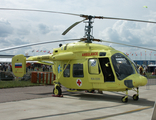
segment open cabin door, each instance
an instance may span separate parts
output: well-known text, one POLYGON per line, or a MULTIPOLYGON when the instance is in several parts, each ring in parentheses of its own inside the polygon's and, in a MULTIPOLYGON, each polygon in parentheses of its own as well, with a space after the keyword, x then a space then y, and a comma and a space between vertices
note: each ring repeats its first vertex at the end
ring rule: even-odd
POLYGON ((99 58, 99 60, 101 68, 104 78, 104 82, 115 82, 114 74, 113 73, 111 64, 109 60, 109 58, 99 58))

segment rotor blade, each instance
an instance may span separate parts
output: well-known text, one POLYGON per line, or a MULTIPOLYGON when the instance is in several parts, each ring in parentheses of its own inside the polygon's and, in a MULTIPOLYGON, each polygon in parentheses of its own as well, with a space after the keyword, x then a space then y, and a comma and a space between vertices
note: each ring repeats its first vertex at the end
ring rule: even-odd
POLYGON ((110 19, 119 20, 132 21, 139 22, 152 23, 156 23, 156 22, 152 21, 139 20, 131 19, 119 18, 107 17, 102 17, 98 16, 100 17, 96 16, 95 17, 95 18, 104 19, 110 19))
POLYGON ((88 19, 83 19, 83 20, 76 22, 66 29, 62 34, 63 35, 64 35, 74 27, 80 23, 88 19))
MULTIPOLYGON (((23 9, 9 8, 0 8, 0 10, 7 10, 22 11, 26 11, 41 12, 53 13, 64 14, 78 16, 86 18, 88 18, 89 15, 78 14, 70 13, 62 12, 52 11, 44 10, 30 9, 23 9)), ((139 22, 152 23, 156 23, 156 22, 152 21, 138 20, 132 19, 118 18, 111 17, 97 16, 92 16, 93 18, 104 19, 111 19, 118 20, 133 21, 139 22)), ((79 24, 78 22, 77 24, 79 24)))
MULTIPOLYGON (((156 49, 152 49, 144 47, 142 47, 131 45, 120 43, 108 41, 102 40, 99 41, 104 42, 116 44, 126 46, 138 48, 143 49, 154 51, 156 51, 156 49)), ((98 39, 97 38, 97 40, 98 40, 98 39)))
POLYGON ((2 49, 0 49, 0 52, 4 51, 8 51, 9 50, 21 48, 26 47, 38 45, 43 44, 52 43, 59 42, 72 41, 76 41, 81 39, 70 39, 68 40, 62 40, 52 41, 48 41, 35 43, 28 44, 16 46, 2 49))
POLYGON ((28 9, 23 9, 9 8, 0 8, 0 10, 8 10, 21 11, 30 11, 37 12, 41 12, 54 13, 65 14, 70 15, 81 16, 78 14, 68 13, 62 12, 52 11, 42 10, 28 9))

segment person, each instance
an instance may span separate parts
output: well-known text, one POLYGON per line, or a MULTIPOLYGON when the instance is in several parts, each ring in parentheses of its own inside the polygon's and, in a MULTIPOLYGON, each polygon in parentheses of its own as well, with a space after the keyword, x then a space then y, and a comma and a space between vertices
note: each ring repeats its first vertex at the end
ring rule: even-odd
POLYGON ((0 62, 0 70, 2 70, 2 66, 0 62))
POLYGON ((10 71, 10 62, 8 65, 8 71, 10 71))
POLYGON ((29 68, 32 66, 29 65, 28 67, 28 71, 32 70, 29 68))
POLYGON ((44 73, 45 70, 45 65, 42 65, 42 69, 44 73))
POLYGON ((10 64, 10 70, 12 73, 12 64, 10 64))
POLYGON ((144 70, 147 74, 147 66, 146 67, 145 65, 144 70))
POLYGON ((143 69, 142 64, 139 68, 139 71, 142 76, 143 74, 143 69))
POLYGON ((147 77, 147 76, 144 70, 143 75, 143 76, 147 77))
POLYGON ((6 71, 6 64, 4 62, 3 67, 4 71, 6 71))
POLYGON ((154 75, 156 75, 156 67, 154 70, 154 75))

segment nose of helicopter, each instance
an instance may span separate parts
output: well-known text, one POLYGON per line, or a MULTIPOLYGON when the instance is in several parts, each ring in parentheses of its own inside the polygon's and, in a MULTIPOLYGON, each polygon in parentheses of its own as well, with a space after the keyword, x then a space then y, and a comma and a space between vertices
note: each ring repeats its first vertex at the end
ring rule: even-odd
POLYGON ((134 87, 143 86, 147 84, 147 78, 141 75, 137 74, 133 75, 128 78, 130 80, 125 80, 124 83, 127 87, 132 88, 134 87))
POLYGON ((147 83, 147 78, 143 76, 138 74, 138 77, 137 75, 133 81, 133 83, 134 87, 143 86, 145 86, 147 83))

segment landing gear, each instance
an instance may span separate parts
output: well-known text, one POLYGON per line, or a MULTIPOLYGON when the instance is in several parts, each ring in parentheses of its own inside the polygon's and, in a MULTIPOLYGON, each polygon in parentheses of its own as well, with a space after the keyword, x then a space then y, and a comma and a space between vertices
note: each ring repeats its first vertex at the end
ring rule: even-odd
POLYGON ((133 89, 133 90, 137 92, 137 94, 134 94, 133 97, 134 102, 135 101, 139 100, 139 88, 137 86, 137 90, 133 89))
POLYGON ((55 85, 55 88, 53 90, 53 95, 51 96, 56 97, 63 97, 61 87, 60 85, 55 85))
POLYGON ((121 98, 121 101, 124 103, 128 102, 128 96, 125 96, 121 98))
POLYGON ((127 103, 128 101, 128 89, 126 89, 126 96, 122 97, 121 100, 123 103, 127 103))
POLYGON ((84 92, 92 93, 95 93, 95 91, 93 90, 88 90, 84 92))
MULTIPOLYGON (((135 101, 139 100, 139 88, 137 86, 136 90, 134 87, 133 90, 134 91, 138 92, 136 93, 138 94, 134 94, 132 98, 133 98, 134 102, 135 101)), ((121 100, 121 101, 125 103, 128 102, 128 89, 126 89, 126 96, 122 97, 121 100)))
POLYGON ((103 92, 99 90, 87 90, 84 92, 91 93, 96 93, 103 94, 103 92))
POLYGON ((139 99, 139 96, 136 94, 133 95, 133 100, 136 101, 139 99))

